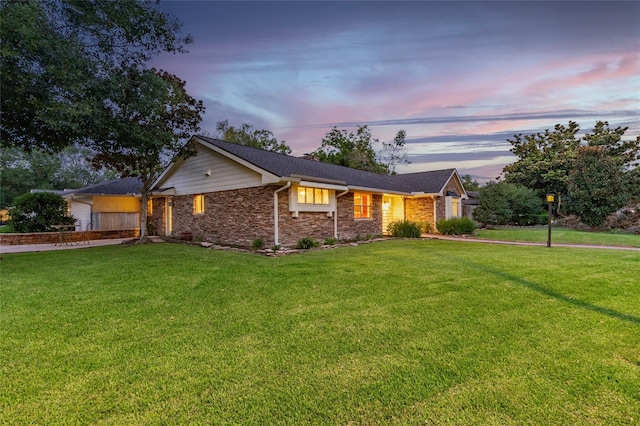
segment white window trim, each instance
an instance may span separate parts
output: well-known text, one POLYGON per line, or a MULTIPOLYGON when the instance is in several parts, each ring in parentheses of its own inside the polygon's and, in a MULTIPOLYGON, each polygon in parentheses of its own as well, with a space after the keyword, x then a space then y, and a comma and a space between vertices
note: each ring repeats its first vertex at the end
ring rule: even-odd
POLYGON ((289 211, 292 213, 293 217, 298 217, 299 212, 322 212, 327 213, 327 216, 332 216, 332 214, 336 212, 336 194, 335 189, 327 187, 331 185, 320 185, 312 183, 302 182, 300 184, 292 186, 289 190, 289 211), (298 203, 298 187, 304 187, 324 189, 329 189, 329 204, 308 204, 298 203))
POLYGON ((445 197, 446 203, 446 215, 445 213, 446 219, 448 219, 454 217, 461 217, 461 202, 462 198, 460 197, 451 196, 447 196, 445 197), (458 204, 457 215, 453 215, 453 199, 456 199, 458 204))

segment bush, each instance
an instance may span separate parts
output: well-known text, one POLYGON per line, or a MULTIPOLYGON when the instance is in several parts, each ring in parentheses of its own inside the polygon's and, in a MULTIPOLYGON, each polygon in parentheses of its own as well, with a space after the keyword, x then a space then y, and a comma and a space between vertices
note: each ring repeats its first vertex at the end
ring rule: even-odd
POLYGON ((38 192, 34 193, 27 193, 15 199, 15 206, 10 212, 11 218, 9 222, 15 231, 20 233, 37 232, 48 232, 52 231, 51 225, 58 224, 73 224, 75 220, 73 217, 67 215, 67 205, 65 200, 60 195, 49 192, 38 192))
POLYGON ((332 245, 336 244, 337 240, 334 238, 328 238, 324 240, 324 245, 332 245))
POLYGON ((422 225, 422 232, 425 233, 433 233, 433 228, 431 223, 429 222, 423 222, 422 225))
POLYGON ((252 241, 251 248, 254 250, 261 250, 264 248, 265 244, 264 239, 260 238, 257 238, 252 241))
POLYGON ((321 244, 318 241, 311 237, 306 237, 299 239, 296 245, 297 250, 298 249, 303 249, 305 250, 317 247, 321 244))
POLYGON ((464 235, 473 234, 477 227, 475 222, 471 219, 466 217, 462 217, 458 218, 442 219, 437 222, 437 228, 442 234, 447 235, 464 235))
POLYGON ((418 223, 405 220, 398 221, 394 221, 389 223, 387 227, 387 231, 394 237, 409 238, 420 238, 421 234, 421 225, 418 223))
POLYGON ((503 225, 507 224, 528 225, 533 225, 539 223, 544 212, 543 206, 543 200, 532 190, 521 185, 504 182, 491 182, 480 189, 480 205, 473 212, 473 218, 478 221, 486 225, 503 225))

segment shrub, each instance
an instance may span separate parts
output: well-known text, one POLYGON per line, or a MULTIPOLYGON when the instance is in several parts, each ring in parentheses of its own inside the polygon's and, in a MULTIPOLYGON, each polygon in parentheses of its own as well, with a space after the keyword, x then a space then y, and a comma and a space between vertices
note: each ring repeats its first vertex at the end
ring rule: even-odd
POLYGON ((303 249, 305 250, 317 247, 320 245, 318 241, 311 237, 306 237, 299 239, 296 245, 297 250, 298 249, 303 249))
POLYGON ((471 234, 475 231, 477 227, 475 222, 471 219, 466 217, 461 217, 459 218, 442 219, 437 222, 437 227, 440 233, 447 235, 462 235, 471 234))
POLYGON ((422 228, 422 232, 425 233, 433 233, 433 228, 431 223, 429 222, 424 222, 421 224, 422 228))
POLYGON ((336 244, 337 240, 336 239, 331 237, 326 239, 325 238, 324 245, 332 245, 336 244))
POLYGON ((405 220, 398 221, 394 221, 389 223, 387 227, 387 231, 394 237, 411 238, 420 238, 421 234, 421 227, 418 223, 405 220))
POLYGON ((265 244, 264 239, 260 238, 257 238, 252 241, 251 248, 254 250, 261 250, 264 248, 265 244))
POLYGON ((473 218, 478 221, 486 225, 516 224, 521 225, 531 225, 539 223, 541 216, 544 212, 542 205, 542 201, 534 191, 521 185, 504 182, 490 182, 485 186, 480 189, 480 205, 473 212, 473 218))
POLYGON ((60 195, 49 192, 37 192, 24 194, 15 200, 15 206, 10 213, 11 218, 9 222, 15 231, 20 233, 35 232, 47 232, 52 231, 51 225, 58 224, 73 224, 75 220, 73 217, 67 215, 67 205, 64 199, 60 195))

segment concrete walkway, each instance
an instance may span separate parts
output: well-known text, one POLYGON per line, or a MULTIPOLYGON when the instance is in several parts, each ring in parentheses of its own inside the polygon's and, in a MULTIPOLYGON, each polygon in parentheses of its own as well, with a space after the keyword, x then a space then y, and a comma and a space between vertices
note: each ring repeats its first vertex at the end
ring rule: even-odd
MULTIPOLYGON (((4 245, 0 245, 0 254, 49 251, 58 250, 82 249, 100 246, 121 244, 125 241, 131 240, 131 238, 121 238, 117 239, 111 239, 93 240, 88 243, 79 243, 59 245, 49 244, 13 245, 12 246, 4 245)), ((467 237, 460 237, 435 234, 425 234, 421 237, 425 239, 444 240, 462 242, 515 245, 526 246, 546 246, 546 243, 489 240, 467 237)), ((554 243, 552 240, 552 247, 588 248, 594 249, 626 250, 631 251, 640 251, 640 247, 592 245, 568 244, 554 243)), ((151 238, 151 242, 164 242, 159 238, 151 238)))
POLYGON ((113 245, 121 244, 125 241, 131 240, 131 238, 120 238, 116 239, 108 239, 92 240, 88 242, 83 242, 63 244, 39 244, 17 245, 0 245, 0 254, 32 252, 38 252, 60 250, 83 249, 100 246, 113 245))
MULTIPOLYGON (((462 237, 434 234, 425 234, 421 237, 427 239, 445 240, 463 242, 512 245, 529 246, 541 246, 546 247, 546 243, 531 242, 506 241, 482 239, 470 237, 462 237)), ((583 244, 568 244, 554 243, 552 239, 551 248, 556 247, 582 248, 599 249, 621 250, 636 251, 640 251, 640 247, 622 246, 591 245, 583 244)))

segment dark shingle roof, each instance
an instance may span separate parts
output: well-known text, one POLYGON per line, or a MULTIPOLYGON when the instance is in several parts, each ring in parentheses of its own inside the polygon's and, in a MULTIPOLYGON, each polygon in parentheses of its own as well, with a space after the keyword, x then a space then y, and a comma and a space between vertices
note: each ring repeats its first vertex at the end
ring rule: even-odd
POLYGON ((135 194, 137 195, 141 193, 142 181, 137 177, 128 177, 126 178, 113 180, 73 190, 66 192, 65 194, 109 195, 126 195, 135 194))
POLYGON ((301 158, 272 152, 202 136, 197 136, 201 141, 219 148, 279 177, 291 177, 295 175, 338 181, 350 186, 411 193, 412 192, 437 193, 441 191, 453 173, 455 169, 451 169, 389 176, 301 158))

